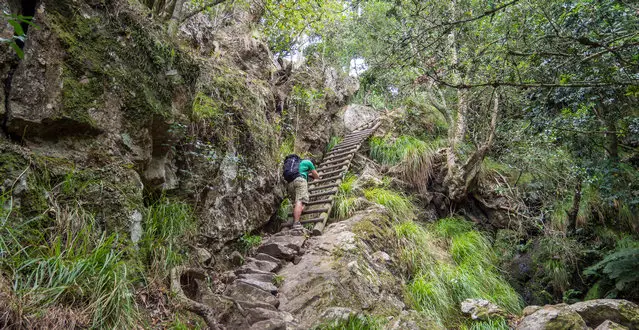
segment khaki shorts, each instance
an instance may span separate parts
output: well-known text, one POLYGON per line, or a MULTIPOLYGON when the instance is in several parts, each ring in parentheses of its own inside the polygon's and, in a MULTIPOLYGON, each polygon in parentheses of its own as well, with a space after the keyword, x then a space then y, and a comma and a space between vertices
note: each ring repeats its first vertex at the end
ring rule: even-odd
POLYGON ((304 203, 309 203, 309 197, 307 180, 302 177, 298 177, 293 181, 288 184, 287 188, 290 200, 296 202, 300 201, 304 203))

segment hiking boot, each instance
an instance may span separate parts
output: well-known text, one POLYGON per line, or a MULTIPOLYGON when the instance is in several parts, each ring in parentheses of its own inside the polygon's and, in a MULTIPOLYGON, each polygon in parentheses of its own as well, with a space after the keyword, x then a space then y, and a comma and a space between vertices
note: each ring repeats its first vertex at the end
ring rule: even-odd
POLYGON ((302 225, 301 222, 295 222, 292 227, 294 229, 304 228, 303 227, 302 225))

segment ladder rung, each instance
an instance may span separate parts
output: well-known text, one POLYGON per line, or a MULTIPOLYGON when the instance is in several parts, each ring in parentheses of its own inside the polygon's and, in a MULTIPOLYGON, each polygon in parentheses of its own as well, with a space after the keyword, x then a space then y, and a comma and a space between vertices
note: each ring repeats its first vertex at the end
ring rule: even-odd
POLYGON ((310 188, 308 190, 309 192, 314 191, 327 189, 336 187, 339 185, 337 184, 328 184, 330 185, 321 186, 310 188))
POLYGON ((353 156, 349 154, 348 156, 344 156, 341 158, 336 158, 326 162, 321 163, 324 165, 330 164, 339 163, 343 161, 347 161, 353 156))
POLYGON ((333 148, 334 151, 337 150, 349 148, 361 144, 361 142, 357 141, 359 142, 355 142, 348 144, 342 145, 338 145, 333 148))
MULTIPOLYGON (((301 224, 314 223, 320 222, 324 221, 324 217, 317 217, 319 218, 315 218, 307 220, 301 220, 300 222, 301 224)), ((293 222, 291 221, 288 222, 283 224, 282 223, 282 227, 287 227, 292 226, 293 222)))
POLYGON ((330 169, 336 168, 340 168, 344 166, 348 165, 348 163, 350 162, 346 161, 339 164, 331 165, 332 166, 321 167, 317 169, 318 173, 320 171, 324 171, 330 169))
POLYGON ((338 176, 329 177, 322 179, 313 181, 308 184, 311 185, 326 182, 330 181, 334 181, 342 177, 340 176, 342 175, 338 175, 338 176))
POLYGON ((338 173, 342 173, 346 171, 343 169, 339 169, 334 171, 323 172, 322 170, 318 170, 318 173, 322 173, 322 176, 330 175, 338 173))
POLYGON ((303 204, 306 206, 318 205, 331 203, 333 200, 331 197, 330 199, 326 199, 314 201, 308 202, 303 204))
POLYGON ((325 196, 333 195, 337 193, 337 189, 335 189, 330 191, 317 193, 315 194, 310 194, 309 197, 311 198, 325 196))
POLYGON ((324 159, 324 161, 326 161, 335 158, 345 155, 350 154, 357 152, 357 149, 355 148, 351 149, 346 149, 348 150, 340 153, 336 153, 331 155, 327 155, 324 159))
MULTIPOLYGON (((302 215, 313 214, 321 213, 330 211, 329 210, 329 208, 321 208, 323 209, 309 210, 304 210, 302 213, 302 215)), ((293 212, 289 212, 289 217, 293 215, 293 212)))
MULTIPOLYGON (((337 154, 344 152, 345 151, 334 152, 336 151, 332 151, 325 155, 327 156, 324 157, 329 157, 334 155, 337 154)), ((358 148, 355 146, 347 149, 343 149, 345 150, 349 150, 356 151, 358 148)))

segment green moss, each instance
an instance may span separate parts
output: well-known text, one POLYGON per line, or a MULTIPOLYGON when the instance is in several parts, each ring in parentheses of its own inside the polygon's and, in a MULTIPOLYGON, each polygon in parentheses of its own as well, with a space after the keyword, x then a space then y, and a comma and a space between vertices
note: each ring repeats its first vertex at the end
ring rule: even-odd
POLYGON ((15 180, 15 177, 28 166, 28 161, 20 155, 16 153, 8 151, 0 150, 0 184, 6 180, 11 179, 15 180))
MULTIPOLYGON (((123 100, 126 116, 130 123, 138 125, 149 122, 155 116, 169 118, 172 114, 172 96, 179 91, 182 97, 186 95, 184 87, 193 88, 199 72, 197 65, 187 56, 178 51, 170 40, 164 40, 159 36, 150 34, 148 27, 144 27, 141 19, 134 14, 125 10, 119 13, 117 20, 104 15, 88 16, 93 10, 71 2, 59 2, 50 6, 45 24, 55 32, 68 56, 65 61, 63 100, 63 113, 71 118, 87 122, 86 110, 92 107, 100 108, 104 104, 102 96, 105 90, 116 91, 117 95, 110 96, 123 100)), ((190 101, 182 106, 190 107, 190 101)))
POLYGON ((196 95, 193 104, 193 113, 196 119, 206 119, 211 120, 211 122, 222 119, 223 113, 220 107, 220 103, 200 91, 196 95))

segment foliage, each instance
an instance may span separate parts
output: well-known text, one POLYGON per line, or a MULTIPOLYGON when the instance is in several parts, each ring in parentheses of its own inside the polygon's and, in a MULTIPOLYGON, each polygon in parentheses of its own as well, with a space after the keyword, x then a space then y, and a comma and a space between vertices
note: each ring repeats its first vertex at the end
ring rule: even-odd
POLYGON ((360 206, 359 197, 356 196, 354 190, 357 177, 349 172, 344 177, 344 178, 338 187, 338 191, 334 198, 334 203, 331 212, 331 217, 338 220, 346 219, 352 215, 360 206))
POLYGON ((240 237, 239 242, 240 249, 245 253, 256 247, 260 245, 262 241, 262 237, 258 235, 250 235, 249 233, 245 233, 240 237))
POLYGON ((637 284, 639 281, 639 274, 636 273, 639 268, 639 241, 627 238, 618 242, 617 246, 614 251, 604 257, 604 259, 584 270, 584 274, 594 276, 604 280, 598 284, 601 288, 598 290, 610 290, 605 293, 605 297, 615 298, 621 295, 632 298, 639 297, 639 290, 637 290, 637 284))
POLYGON ((537 270, 540 282, 549 283, 553 289, 555 297, 559 298, 563 296, 563 292, 567 290, 571 283, 571 276, 577 269, 578 260, 580 259, 583 248, 575 239, 567 237, 562 232, 552 231, 546 233, 546 235, 539 240, 539 246, 533 251, 533 260, 541 267, 537 270))
POLYGON ((342 3, 335 0, 324 1, 312 0, 267 0, 264 5, 265 13, 262 23, 263 30, 268 39, 270 47, 273 52, 285 55, 291 53, 300 51, 302 46, 312 40, 321 36, 328 26, 338 23, 344 19, 343 12, 342 3))
POLYGON ((14 29, 14 35, 10 38, 0 38, 0 44, 8 44, 13 50, 20 59, 24 58, 24 53, 21 46, 17 43, 19 42, 23 44, 27 39, 26 32, 23 28, 23 24, 28 27, 29 26, 37 27, 32 21, 33 17, 29 16, 25 16, 13 14, 7 12, 3 12, 2 15, 14 29))
POLYGON ((380 330, 383 328, 384 320, 380 318, 363 314, 351 314, 345 319, 338 319, 331 321, 318 325, 313 328, 315 330, 380 330))

